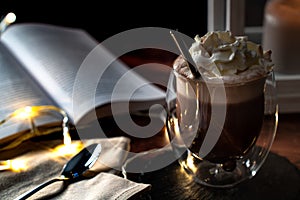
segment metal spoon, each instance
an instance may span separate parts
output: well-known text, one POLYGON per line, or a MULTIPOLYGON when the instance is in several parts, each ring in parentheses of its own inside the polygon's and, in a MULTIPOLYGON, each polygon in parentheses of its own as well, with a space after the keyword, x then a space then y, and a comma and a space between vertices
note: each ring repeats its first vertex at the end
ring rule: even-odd
POLYGON ((80 178, 84 173, 85 172, 93 166, 97 160, 100 154, 102 149, 100 144, 95 143, 90 145, 82 150, 77 154, 69 161, 65 164, 63 168, 60 176, 56 178, 54 178, 41 184, 29 191, 23 194, 16 198, 16 200, 23 200, 29 197, 41 189, 54 182, 59 181, 74 180, 80 178))

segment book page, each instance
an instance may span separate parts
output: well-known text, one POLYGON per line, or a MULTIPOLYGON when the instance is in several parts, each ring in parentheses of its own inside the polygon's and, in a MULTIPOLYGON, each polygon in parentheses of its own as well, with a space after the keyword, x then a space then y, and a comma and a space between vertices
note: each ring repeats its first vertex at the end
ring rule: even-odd
MULTIPOLYGON (((43 24, 14 24, 7 29, 2 36, 2 39, 5 44, 13 53, 31 75, 53 99, 60 107, 67 111, 70 117, 74 119, 72 115, 72 100, 73 88, 76 75, 86 57, 99 44, 88 34, 82 30, 43 24)), ((79 109, 81 114, 79 118, 95 108, 91 108, 90 103, 84 101, 95 101, 96 107, 110 103, 114 86, 121 76, 129 70, 122 62, 115 61, 104 73, 97 87, 97 91, 94 92, 94 99, 90 99, 88 95, 93 93, 90 80, 83 80, 80 84, 80 91, 75 100, 82 105, 79 109), (82 99, 79 97, 85 97, 82 99)), ((151 99, 164 98, 164 93, 160 90, 153 86, 149 86, 139 89, 132 98, 133 100, 142 101, 151 99)), ((123 96, 129 91, 137 85, 144 85, 146 81, 134 73, 129 73, 129 76, 126 76, 128 81, 124 90, 114 98, 114 102, 125 100, 123 96)), ((111 57, 110 53, 103 47, 100 47, 100 57, 111 57)), ((91 78, 93 84, 99 77, 91 78)), ((93 75, 93 71, 90 71, 91 75, 93 75)), ((97 66, 100 68, 105 66, 97 66)))
MULTIPOLYGON (((113 114, 123 114, 123 113, 147 110, 154 104, 164 104, 165 93, 139 75, 133 70, 129 70, 124 64, 117 60, 116 60, 104 71, 97 85, 91 84, 91 80, 86 78, 80 79, 80 83, 79 87, 82 86, 82 89, 74 96, 74 100, 79 110, 85 111, 76 116, 75 121, 78 121, 91 111, 91 105, 96 104, 100 102, 104 105, 113 106, 112 103, 119 104, 117 111, 113 114), (95 93, 91 92, 95 89, 95 93), (95 97, 93 98, 93 93, 95 97), (129 106, 130 103, 130 110, 129 106)), ((110 108, 106 108, 105 110, 97 110, 98 117, 110 116, 111 114, 110 108)), ((99 73, 95 72, 88 76, 93 80, 97 80, 99 73)), ((105 59, 109 59, 107 54, 103 58, 100 54, 98 58, 105 59)), ((102 71, 98 69, 97 72, 102 71)))
MULTIPOLYGON (((0 89, 1 93, 0 104, 0 121, 3 120, 16 110, 27 106, 46 105, 53 105, 53 101, 46 96, 40 88, 36 86, 34 82, 30 79, 28 75, 21 66, 19 62, 13 57, 5 46, 0 42, 0 89)), ((11 119, 6 122, 0 126, 0 140, 2 141, 3 139, 16 133, 30 128, 28 121, 21 119, 11 119)))

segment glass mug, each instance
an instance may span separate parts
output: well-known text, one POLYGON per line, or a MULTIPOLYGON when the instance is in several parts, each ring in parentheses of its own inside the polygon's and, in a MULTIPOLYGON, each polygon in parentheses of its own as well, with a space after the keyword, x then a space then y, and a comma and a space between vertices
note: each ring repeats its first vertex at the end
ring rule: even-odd
POLYGON ((166 98, 168 114, 166 125, 173 150, 180 164, 189 175, 193 176, 194 180, 199 183, 207 186, 224 188, 234 186, 239 183, 254 176, 262 165, 268 155, 276 133, 278 120, 278 108, 276 98, 276 88, 274 75, 273 71, 260 78, 250 81, 232 84, 225 84, 221 81, 209 82, 202 79, 191 79, 173 70, 170 74, 166 98))

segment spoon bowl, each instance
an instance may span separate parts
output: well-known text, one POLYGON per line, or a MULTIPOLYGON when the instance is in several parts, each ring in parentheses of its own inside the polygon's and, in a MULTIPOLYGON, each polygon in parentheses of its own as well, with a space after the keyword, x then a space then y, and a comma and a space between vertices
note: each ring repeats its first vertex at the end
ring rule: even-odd
POLYGON ((22 200, 26 199, 41 189, 52 183, 56 182, 57 181, 63 181, 70 180, 74 181, 77 180, 83 176, 85 172, 93 166, 99 157, 102 150, 101 144, 95 143, 94 143, 83 149, 77 154, 73 157, 65 164, 59 177, 54 178, 43 183, 16 198, 16 200, 22 200))

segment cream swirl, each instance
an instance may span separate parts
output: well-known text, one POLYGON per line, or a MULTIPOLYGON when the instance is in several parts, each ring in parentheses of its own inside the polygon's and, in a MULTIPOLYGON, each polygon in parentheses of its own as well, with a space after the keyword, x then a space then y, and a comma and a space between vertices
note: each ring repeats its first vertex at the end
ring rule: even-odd
POLYGON ((195 41, 189 49, 191 55, 197 66, 198 70, 208 78, 222 77, 225 82, 226 80, 236 82, 237 79, 251 79, 255 76, 265 75, 267 73, 272 69, 271 50, 263 52, 262 46, 247 40, 246 36, 236 37, 232 36, 231 32, 227 31, 216 31, 214 32, 209 32, 202 37, 196 36, 195 41))

